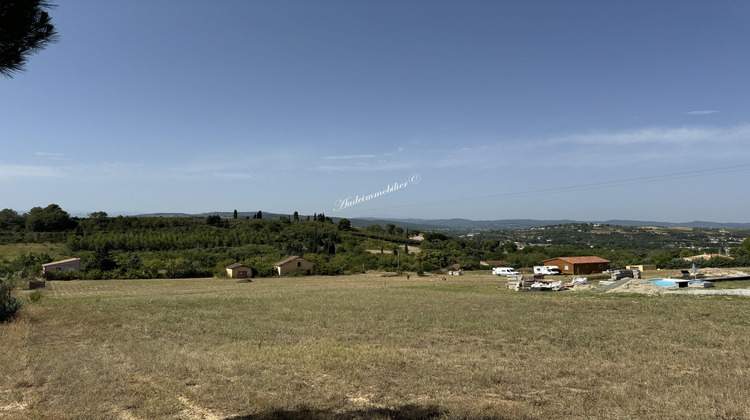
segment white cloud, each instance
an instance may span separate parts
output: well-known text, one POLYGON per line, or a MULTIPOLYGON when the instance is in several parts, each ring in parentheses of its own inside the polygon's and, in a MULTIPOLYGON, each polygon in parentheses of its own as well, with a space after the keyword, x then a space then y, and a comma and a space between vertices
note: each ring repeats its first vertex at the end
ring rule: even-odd
POLYGON ((145 175, 149 168, 145 165, 139 163, 123 162, 101 162, 95 163, 67 166, 66 170, 71 173, 75 173, 79 176, 88 177, 94 177, 98 178, 105 177, 140 177, 145 175))
POLYGON ((26 165, 6 164, 0 163, 0 181, 5 180, 21 178, 60 178, 66 176, 64 172, 57 168, 47 166, 35 165, 26 165))
POLYGON ((597 145, 622 146, 638 144, 673 144, 673 145, 704 142, 709 143, 730 143, 750 140, 750 125, 742 125, 736 127, 724 128, 689 127, 671 128, 654 127, 622 132, 594 133, 561 137, 548 140, 548 143, 567 143, 587 145, 597 145))
POLYGON ((379 162, 363 163, 352 165, 322 165, 315 168, 320 171, 333 172, 351 171, 362 172, 386 171, 406 169, 415 167, 414 166, 413 162, 402 161, 398 162, 394 162, 378 161, 379 162))
POLYGON ((708 115, 718 113, 721 111, 713 110, 695 110, 693 111, 686 112, 683 114, 690 115, 708 115))
POLYGON ((324 159, 358 159, 373 158, 377 157, 377 155, 367 154, 361 154, 359 155, 352 155, 332 156, 328 156, 322 158, 324 159))
POLYGON ((254 174, 246 172, 217 172, 212 174, 213 176, 221 178, 234 179, 248 179, 255 178, 254 174))
POLYGON ((37 152, 36 151, 35 156, 51 160, 66 161, 72 160, 70 158, 66 157, 64 153, 54 152, 37 152))

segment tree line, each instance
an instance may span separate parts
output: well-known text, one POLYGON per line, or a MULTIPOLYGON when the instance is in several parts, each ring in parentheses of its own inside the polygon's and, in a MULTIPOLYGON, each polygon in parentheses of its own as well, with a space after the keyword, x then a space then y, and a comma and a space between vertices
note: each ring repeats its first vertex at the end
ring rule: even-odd
MULTIPOLYGON (((300 255, 314 262, 316 274, 332 275, 377 270, 427 272, 447 268, 457 263, 465 269, 487 269, 479 263, 484 260, 502 260, 506 265, 518 268, 541 265, 544 260, 561 256, 595 255, 610 260, 614 269, 631 264, 655 264, 661 268, 688 268, 693 264, 683 259, 699 250, 673 247, 655 249, 649 245, 638 248, 638 242, 630 242, 627 248, 606 244, 602 246, 560 244, 520 247, 512 240, 452 237, 439 232, 409 231, 390 223, 383 226, 376 224, 356 229, 347 218, 336 222, 322 213, 312 217, 284 216, 274 219, 263 218, 260 211, 253 217, 222 217, 214 215, 206 217, 110 217, 104 212, 94 212, 83 218, 72 217, 55 203, 45 207, 35 207, 24 215, 8 208, 0 211, 0 242, 46 242, 64 244, 69 257, 81 257, 82 273, 56 272, 48 274, 50 279, 83 278, 95 279, 223 276, 227 265, 240 261, 254 268, 258 276, 271 276, 275 273, 273 263, 291 255, 300 255), (425 240, 416 242, 411 236, 420 232, 425 240)), ((33 276, 41 270, 41 264, 52 261, 48 254, 30 254, 11 260, 0 261, 0 278, 15 278, 33 276)), ((734 259, 700 260, 695 265, 730 266, 750 266, 750 242, 746 240, 733 253, 734 259)), ((554 226, 550 231, 559 233, 562 229, 554 226)))

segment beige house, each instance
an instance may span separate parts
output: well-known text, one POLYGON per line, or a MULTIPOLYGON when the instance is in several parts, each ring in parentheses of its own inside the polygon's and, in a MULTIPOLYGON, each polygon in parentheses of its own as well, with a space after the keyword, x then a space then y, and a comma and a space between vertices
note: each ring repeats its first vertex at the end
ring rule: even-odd
POLYGON ((499 260, 488 260, 486 261, 480 261, 480 265, 482 266, 497 267, 505 266, 507 264, 503 261, 499 260))
POLYGON ((637 269, 642 272, 648 270, 655 270, 657 269, 655 264, 642 264, 640 265, 628 265, 627 264, 626 269, 632 270, 633 269, 637 269))
POLYGON ((708 260, 715 257, 722 258, 734 259, 734 258, 727 255, 717 254, 702 254, 693 256, 685 257, 683 258, 688 261, 693 261, 699 259, 708 260))
POLYGON ((230 265, 226 267, 226 272, 230 278, 241 278, 239 279, 251 278, 253 277, 252 268, 246 265, 240 263, 236 263, 230 265))
POLYGON ((292 273, 301 272, 305 274, 312 274, 313 272, 314 263, 301 257, 293 255, 275 263, 274 264, 279 275, 291 274, 292 273))
POLYGON ((80 271, 80 258, 73 258, 64 260, 57 261, 45 264, 42 264, 43 273, 49 271, 80 271))

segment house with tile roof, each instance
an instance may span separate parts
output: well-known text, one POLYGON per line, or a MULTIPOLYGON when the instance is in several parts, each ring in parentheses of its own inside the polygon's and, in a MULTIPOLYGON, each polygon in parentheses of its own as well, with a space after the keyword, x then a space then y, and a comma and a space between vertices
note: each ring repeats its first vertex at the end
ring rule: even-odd
POLYGON ((563 274, 573 274, 577 275, 582 274, 587 274, 600 273, 610 269, 611 261, 594 256, 582 256, 580 257, 560 257, 549 259, 544 261, 543 265, 557 266, 563 274))
POLYGON ((50 271, 80 271, 80 258, 71 258, 69 259, 42 264, 43 273, 50 271))
POLYGON ((299 272, 303 274, 313 274, 314 263, 299 256, 292 255, 292 256, 286 258, 273 264, 276 269, 278 274, 281 275, 291 274, 299 272))
POLYGON ((243 279, 252 278, 253 276, 252 268, 244 264, 239 263, 235 263, 230 265, 226 267, 226 272, 230 278, 238 278, 243 279))

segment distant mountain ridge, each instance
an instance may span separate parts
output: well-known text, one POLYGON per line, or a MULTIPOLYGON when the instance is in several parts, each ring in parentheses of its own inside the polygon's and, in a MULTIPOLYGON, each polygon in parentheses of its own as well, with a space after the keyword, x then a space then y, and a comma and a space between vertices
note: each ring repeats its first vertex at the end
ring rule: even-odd
MULTIPOLYGON (((391 223, 403 228, 426 230, 460 229, 505 230, 513 230, 573 223, 595 223, 624 226, 688 227, 702 228, 750 229, 750 223, 695 221, 678 223, 673 222, 644 221, 620 219, 584 221, 567 219, 548 220, 526 219, 474 220, 459 218, 442 219, 386 218, 362 217, 362 218, 349 218, 353 226, 364 227, 374 224, 384 225, 391 223)), ((218 215, 224 217, 232 217, 234 212, 209 212, 196 214, 176 213, 161 213, 139 214, 134 217, 206 217, 210 215, 218 215)), ((263 212, 263 218, 268 219, 277 219, 282 216, 291 217, 291 214, 286 214, 263 212)), ((238 212, 238 217, 253 217, 256 212, 238 212)), ((308 215, 299 214, 300 219, 307 219, 308 215)), ((333 217, 334 222, 338 222, 339 217, 333 217)))
POLYGON ((405 222, 413 224, 423 224, 451 228, 464 228, 498 230, 508 230, 574 223, 595 223, 624 226, 646 226, 669 227, 692 227, 715 228, 733 228, 746 229, 750 228, 750 223, 695 221, 678 223, 674 222, 643 221, 633 220, 622 220, 618 219, 585 221, 568 219, 548 220, 524 219, 516 219, 482 220, 478 221, 466 219, 455 218, 453 219, 392 219, 398 222, 405 222))

